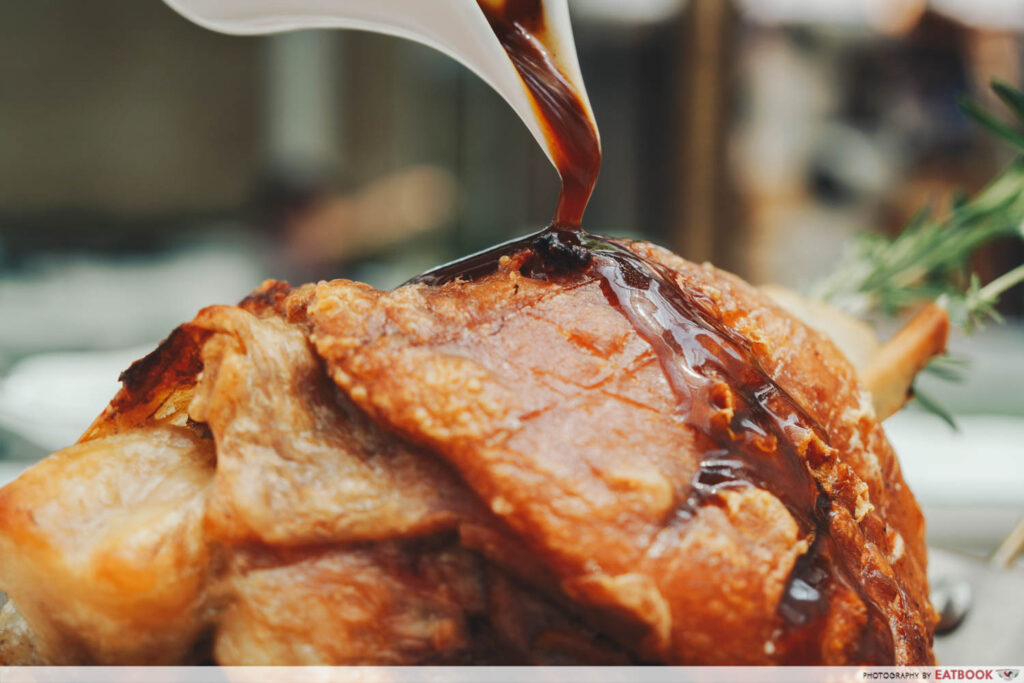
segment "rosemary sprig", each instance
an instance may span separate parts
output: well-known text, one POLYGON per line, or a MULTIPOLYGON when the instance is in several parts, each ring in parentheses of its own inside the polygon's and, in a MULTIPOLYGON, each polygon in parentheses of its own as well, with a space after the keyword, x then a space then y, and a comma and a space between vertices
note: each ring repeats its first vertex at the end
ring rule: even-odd
POLYGON ((931 413, 941 419, 954 431, 958 431, 959 429, 954 417, 941 403, 937 401, 929 394, 922 392, 919 388, 914 387, 914 397, 919 405, 927 412, 931 413))
MULTIPOLYGON (((947 217, 936 217, 931 207, 924 207, 895 238, 871 232, 857 240, 830 275, 812 287, 811 295, 847 312, 862 317, 877 313, 892 315, 923 301, 942 300, 950 305, 953 320, 973 330, 983 318, 994 317, 998 295, 1024 278, 1017 269, 984 287, 966 272, 967 260, 981 246, 996 238, 1013 235, 1024 237, 1024 160, 1024 156, 1015 159, 1009 167, 973 198, 955 202, 947 217)), ((1000 82, 993 82, 993 90, 1015 115, 1017 128, 997 119, 969 100, 960 100, 964 113, 1024 153, 1024 133, 1017 129, 1024 125, 1024 93, 1000 82)))
POLYGON ((956 383, 962 383, 965 379, 966 372, 970 363, 965 359, 945 354, 936 357, 932 359, 925 369, 929 373, 943 380, 956 383))
MULTIPOLYGON (((995 308, 999 297, 1003 292, 1024 281, 1024 263, 982 287, 976 275, 972 273, 970 287, 961 295, 943 295, 938 302, 947 309, 952 323, 961 327, 968 334, 982 327, 986 319, 991 319, 999 323, 1003 322, 1003 318, 995 308)), ((924 369, 928 374, 944 380, 954 382, 962 382, 969 363, 965 360, 946 354, 933 358, 924 369)), ((915 382, 914 391, 918 403, 925 411, 930 412, 939 417, 953 429, 958 430, 957 424, 951 413, 937 400, 928 394, 923 393, 915 382)))
POLYGON ((970 283, 966 291, 961 294, 944 294, 938 302, 947 309, 952 323, 963 328, 969 334, 983 326, 987 318, 1002 324, 1003 318, 996 309, 999 296, 1016 285, 1024 281, 1024 263, 982 287, 976 275, 972 274, 970 283))
MULTIPOLYGON (((1024 238, 1024 156, 1018 155, 1009 167, 973 198, 956 200, 946 218, 937 218, 930 206, 922 209, 896 237, 888 237, 877 233, 865 234, 853 244, 830 275, 811 288, 811 295, 853 315, 864 317, 879 313, 892 315, 922 301, 937 301, 947 309, 952 323, 970 333, 983 326, 986 320, 1003 321, 996 308, 1000 295, 1024 281, 1024 263, 982 287, 976 274, 967 272, 967 261, 977 248, 996 238, 1014 235, 1024 238)), ((957 103, 966 115, 1013 146, 1020 154, 1024 150, 1024 92, 995 80, 991 87, 1017 119, 1012 124, 999 120, 972 101, 962 98, 957 103)), ((962 381, 966 362, 945 355, 932 359, 926 369, 932 375, 951 381, 962 381)), ((957 429, 953 417, 940 403, 915 386, 915 394, 919 405, 957 429)))

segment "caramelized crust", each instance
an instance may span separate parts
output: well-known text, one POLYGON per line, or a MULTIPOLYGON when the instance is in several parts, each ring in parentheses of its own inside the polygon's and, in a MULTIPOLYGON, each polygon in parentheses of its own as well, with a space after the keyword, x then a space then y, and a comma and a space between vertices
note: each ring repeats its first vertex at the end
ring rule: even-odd
POLYGON ((664 361, 590 270, 563 277, 528 270, 526 252, 506 256, 495 272, 470 281, 405 286, 388 293, 343 280, 296 288, 269 280, 237 306, 208 307, 122 375, 124 387, 76 445, 55 454, 0 491, 0 586, 12 599, 0 616, 0 662, 169 663, 215 660, 225 664, 602 663, 931 663, 932 611, 927 599, 923 519, 852 367, 833 345, 735 277, 687 262, 646 243, 628 247, 666 274, 712 324, 692 352, 712 355, 733 338, 778 391, 754 407, 736 383, 710 374, 688 403, 668 378, 664 361), (744 412, 756 408, 785 416, 780 432, 767 432, 744 412))
POLYGON ((206 340, 202 347, 203 375, 189 408, 192 420, 206 424, 215 438, 218 461, 214 487, 206 515, 207 530, 224 543, 260 542, 272 545, 293 546, 416 536, 454 529, 459 518, 471 516, 477 504, 445 464, 416 452, 391 435, 374 427, 337 392, 301 329, 276 317, 260 318, 234 307, 221 306, 205 309, 185 328, 194 338, 206 340))
POLYGON ((233 555, 228 577, 234 596, 221 619, 214 653, 217 661, 224 665, 323 664, 382 665, 470 663, 474 648, 471 618, 484 614, 485 602, 482 569, 478 555, 457 548, 421 549, 401 543, 380 543, 347 549, 319 548, 292 551, 240 550, 233 555))
MULTIPOLYGON (((83 442, 51 456, 0 491, 0 573, 3 588, 38 639, 34 643, 42 660, 54 664, 151 664, 183 660, 207 626, 207 583, 214 565, 210 544, 201 529, 206 495, 213 473, 213 443, 199 439, 184 427, 154 426, 83 442)), ((0 650, 0 660, 10 656, 0 650)))
MULTIPOLYGON (((677 401, 653 352, 608 301, 597 280, 585 276, 566 284, 521 276, 522 255, 506 257, 494 275, 432 287, 416 285, 386 293, 343 280, 319 285, 309 308, 314 341, 333 378, 357 404, 386 427, 450 460, 492 511, 518 533, 559 578, 563 591, 578 603, 620 623, 618 637, 647 659, 679 663, 930 661, 931 612, 924 575, 923 520, 849 364, 827 339, 801 324, 744 283, 710 268, 695 266, 649 245, 635 244, 634 251, 673 270, 679 286, 701 300, 721 324, 748 342, 764 369, 823 429, 826 441, 802 445, 807 471, 828 501, 826 566, 836 579, 824 593, 824 622, 805 614, 788 621, 779 609, 798 558, 808 552, 817 537, 791 516, 787 501, 754 486, 738 486, 693 509, 691 498, 710 445, 676 409, 677 401), (873 651, 860 650, 864 641, 879 641, 873 651)), ((724 412, 733 401, 726 390, 721 399, 724 412)))

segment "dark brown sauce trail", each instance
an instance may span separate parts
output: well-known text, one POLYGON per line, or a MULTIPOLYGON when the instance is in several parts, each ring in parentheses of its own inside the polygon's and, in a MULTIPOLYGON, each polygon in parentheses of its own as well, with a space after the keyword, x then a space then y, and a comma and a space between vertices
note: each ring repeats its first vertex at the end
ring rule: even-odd
POLYGON ((519 269, 524 276, 542 279, 595 278, 610 304, 623 314, 654 351, 678 400, 679 414, 703 437, 705 458, 673 523, 685 524, 704 505, 721 503, 721 492, 752 486, 769 491, 787 506, 803 533, 814 539, 810 549, 797 561, 778 609, 781 630, 776 641, 779 654, 788 663, 818 663, 822 654, 823 621, 831 594, 843 586, 856 591, 870 614, 857 657, 864 664, 894 662, 894 642, 883 612, 846 565, 829 533, 831 503, 809 472, 796 445, 812 434, 827 444, 826 432, 761 367, 748 342, 721 324, 711 303, 680 287, 670 271, 643 258, 616 241, 586 233, 579 226, 602 160, 598 139, 581 99, 554 65, 537 37, 545 30, 542 6, 538 0, 507 0, 499 9, 482 0, 480 5, 524 81, 543 120, 563 185, 554 224, 540 233, 508 242, 430 271, 409 282, 438 286, 457 280, 473 280, 495 272, 502 257, 529 252, 519 269))
POLYGON ((486 0, 480 0, 479 4, 492 28, 521 77, 529 92, 540 119, 543 123, 554 161, 562 180, 562 188, 554 220, 554 224, 578 228, 597 179, 601 163, 601 152, 598 136, 580 96, 554 63, 540 39, 546 29, 542 3, 538 0, 506 0, 497 6, 486 0))
POLYGON ((511 241, 424 274, 410 282, 437 285, 458 280, 473 280, 494 272, 503 256, 531 252, 519 269, 524 276, 548 280, 588 277, 596 278, 610 304, 620 311, 655 352, 678 401, 680 415, 703 436, 705 457, 674 523, 686 523, 703 504, 720 504, 720 492, 752 485, 770 492, 786 505, 803 532, 814 538, 810 550, 796 563, 778 611, 784 627, 775 645, 789 663, 814 663, 821 658, 822 619, 827 612, 829 596, 841 585, 854 590, 870 612, 859 655, 863 663, 891 663, 894 659, 894 643, 884 615, 840 557, 829 535, 831 504, 811 475, 796 445, 812 434, 827 443, 825 431, 762 368, 747 341, 719 323, 711 303, 678 286, 670 272, 613 240, 579 231, 553 226, 537 234, 511 241), (724 419, 726 405, 732 409, 732 420, 724 419))

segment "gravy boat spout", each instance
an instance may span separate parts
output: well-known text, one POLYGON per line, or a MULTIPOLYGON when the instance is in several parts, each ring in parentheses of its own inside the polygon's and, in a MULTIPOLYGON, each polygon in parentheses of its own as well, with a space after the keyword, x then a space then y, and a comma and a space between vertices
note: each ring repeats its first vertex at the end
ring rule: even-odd
MULTIPOLYGON (((345 28, 388 34, 422 43, 446 54, 468 67, 499 93, 515 110, 553 162, 554 155, 527 88, 490 26, 477 0, 165 0, 166 4, 194 23, 218 32, 245 35, 273 33, 316 28, 345 28)), ((538 38, 554 63, 578 94, 593 125, 593 114, 582 81, 571 28, 567 0, 539 0, 545 19, 545 30, 538 38)), ((507 0, 478 0, 493 5, 507 0)))

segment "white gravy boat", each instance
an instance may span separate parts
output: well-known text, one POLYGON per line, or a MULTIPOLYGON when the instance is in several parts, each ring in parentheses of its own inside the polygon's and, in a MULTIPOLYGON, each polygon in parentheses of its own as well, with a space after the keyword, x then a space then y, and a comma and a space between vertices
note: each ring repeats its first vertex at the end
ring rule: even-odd
MULTIPOLYGON (((515 110, 553 162, 553 153, 526 87, 490 26, 477 0, 164 0, 168 5, 193 22, 215 31, 232 34, 263 34, 315 28, 348 28, 392 35, 422 43, 445 53, 471 69, 500 94, 515 110)), ((593 113, 582 81, 569 17, 568 0, 542 0, 546 29, 539 38, 555 64, 579 94, 595 130, 593 113)))

